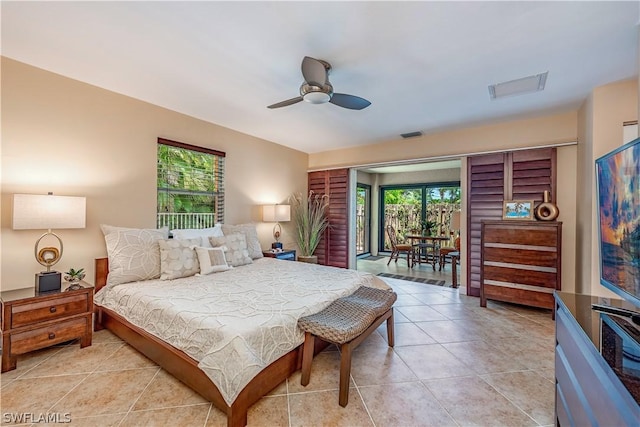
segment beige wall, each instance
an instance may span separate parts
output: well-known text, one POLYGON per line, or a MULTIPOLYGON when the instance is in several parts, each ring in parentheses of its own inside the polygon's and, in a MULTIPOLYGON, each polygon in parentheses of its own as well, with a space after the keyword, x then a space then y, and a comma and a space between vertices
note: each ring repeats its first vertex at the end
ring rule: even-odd
POLYGON ((448 169, 428 170, 416 172, 398 173, 380 174, 378 184, 382 186, 404 184, 429 183, 448 182, 460 181, 460 174, 461 172, 459 168, 452 168, 448 169))
MULTIPOLYGON (((11 226, 12 194, 19 193, 74 195, 87 197, 87 228, 82 230, 57 230, 64 243, 64 255, 56 269, 62 272, 71 267, 86 267, 92 279, 94 257, 105 256, 105 246, 99 227, 101 223, 133 227, 155 227, 156 197, 156 150, 157 136, 216 149, 226 152, 226 200, 225 223, 238 223, 261 220, 259 205, 286 201, 288 195, 295 191, 306 191, 307 154, 124 96, 29 66, 6 58, 2 58, 1 78, 2 102, 1 217, 1 290, 32 286, 34 274, 42 269, 33 257, 33 245, 43 231, 12 231, 11 226)), ((270 224, 258 223, 258 229, 263 247, 268 247, 272 240, 270 224)), ((283 244, 292 246, 291 223, 284 223, 283 244)))
POLYGON ((599 157, 615 149, 623 144, 623 122, 638 120, 638 79, 632 79, 595 88, 589 98, 581 109, 582 118, 580 122, 585 138, 581 143, 582 152, 580 158, 583 167, 579 170, 578 180, 580 184, 578 191, 580 203, 579 216, 581 239, 579 250, 582 261, 578 274, 582 281, 581 288, 584 292, 599 295, 612 297, 616 295, 608 291, 599 284, 599 266, 598 237, 596 217, 595 176, 594 161, 599 157))
POLYGON ((309 154, 309 169, 319 169, 375 164, 405 160, 428 159, 443 157, 458 157, 464 154, 541 146, 557 143, 575 142, 577 137, 577 111, 525 120, 518 120, 491 125, 466 128, 431 134, 405 140, 401 139, 352 148, 309 154))

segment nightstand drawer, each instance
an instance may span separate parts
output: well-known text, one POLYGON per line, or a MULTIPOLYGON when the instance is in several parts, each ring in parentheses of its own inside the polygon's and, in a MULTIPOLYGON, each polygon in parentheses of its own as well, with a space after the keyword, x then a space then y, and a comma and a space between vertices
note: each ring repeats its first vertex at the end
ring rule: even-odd
POLYGON ((59 318, 72 316, 78 314, 85 313, 92 310, 89 306, 89 296, 86 292, 78 295, 71 295, 48 300, 23 304, 13 304, 11 308, 11 320, 9 328, 13 329, 50 320, 54 320, 59 318))
POLYGON ((86 317, 80 317, 74 319, 51 324, 47 326, 30 330, 25 332, 15 333, 11 335, 11 354, 21 354, 67 341, 80 337, 85 334, 87 330, 88 322, 86 317))

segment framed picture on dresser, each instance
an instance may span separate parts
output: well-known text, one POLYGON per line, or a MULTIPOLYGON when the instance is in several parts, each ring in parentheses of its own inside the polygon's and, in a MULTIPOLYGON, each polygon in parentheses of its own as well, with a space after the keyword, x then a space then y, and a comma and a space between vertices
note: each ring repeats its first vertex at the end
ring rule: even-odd
POLYGON ((505 220, 533 220, 534 202, 531 200, 505 200, 503 203, 503 213, 502 218, 505 220))

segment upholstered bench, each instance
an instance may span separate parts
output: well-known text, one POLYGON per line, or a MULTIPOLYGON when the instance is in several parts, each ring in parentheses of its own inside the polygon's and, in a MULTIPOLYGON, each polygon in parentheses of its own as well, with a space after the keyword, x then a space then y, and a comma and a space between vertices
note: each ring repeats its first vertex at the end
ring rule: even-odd
POLYGON ((339 398, 339 406, 346 407, 348 399, 352 351, 380 325, 386 319, 388 344, 392 348, 394 344, 393 325, 393 304, 397 298, 397 294, 393 291, 367 287, 359 287, 352 295, 340 298, 318 313, 300 318, 298 322, 299 327, 305 331, 305 339, 303 349, 302 374, 301 383, 304 386, 309 385, 314 348, 315 337, 339 346, 341 354, 339 398))

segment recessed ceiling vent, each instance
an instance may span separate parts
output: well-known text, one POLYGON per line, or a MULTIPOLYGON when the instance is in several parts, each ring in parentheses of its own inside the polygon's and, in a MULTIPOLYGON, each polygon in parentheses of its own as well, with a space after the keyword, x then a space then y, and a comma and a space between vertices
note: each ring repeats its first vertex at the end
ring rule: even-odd
POLYGON ((540 91, 542 91, 545 87, 548 72, 547 72, 506 82, 495 84, 488 87, 491 99, 496 99, 511 96, 540 91))
POLYGON ((410 138, 421 136, 424 134, 420 131, 416 131, 414 132, 405 133, 401 134, 401 137, 405 139, 410 138))

